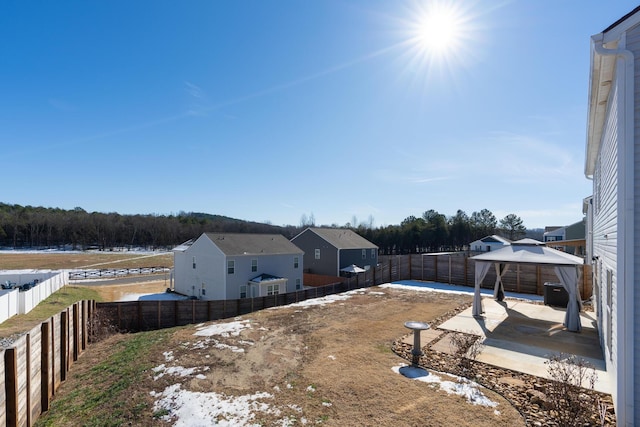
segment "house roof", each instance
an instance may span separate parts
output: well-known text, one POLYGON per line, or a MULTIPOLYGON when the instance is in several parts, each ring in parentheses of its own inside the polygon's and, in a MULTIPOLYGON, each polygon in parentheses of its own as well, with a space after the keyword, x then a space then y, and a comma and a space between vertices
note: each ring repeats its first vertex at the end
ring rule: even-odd
POLYGON ((511 241, 498 235, 490 235, 482 238, 471 243, 479 242, 478 241, 485 243, 500 243, 505 245, 509 245, 511 241))
POLYGON ((376 245, 349 229, 327 228, 308 228, 302 233, 309 231, 315 233, 330 244, 338 249, 358 249, 379 248, 376 245))
POLYGON ((226 255, 259 255, 292 254, 303 254, 303 251, 283 236, 278 234, 262 234, 240 233, 203 233, 226 255))
POLYGON ((530 238, 525 238, 512 242, 513 245, 543 245, 546 243, 530 238))
POLYGON ((174 248, 173 247, 173 251, 177 251, 182 252, 186 251, 193 243, 195 239, 191 239, 187 241, 174 248))
POLYGON ((250 282, 257 283, 278 282, 285 281, 286 279, 268 274, 262 274, 260 275, 255 277, 250 280, 250 282))

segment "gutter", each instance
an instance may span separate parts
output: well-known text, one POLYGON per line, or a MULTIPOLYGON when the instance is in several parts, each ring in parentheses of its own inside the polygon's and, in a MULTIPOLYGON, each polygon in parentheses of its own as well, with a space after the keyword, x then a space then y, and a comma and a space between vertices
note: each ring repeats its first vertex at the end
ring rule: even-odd
MULTIPOLYGON (((634 340, 635 336, 634 323, 634 288, 635 284, 634 259, 634 148, 635 144, 634 125, 635 90, 634 69, 634 54, 627 49, 607 49, 604 45, 604 33, 592 37, 594 51, 600 56, 614 56, 624 65, 614 72, 619 75, 618 102, 625 114, 619 117, 618 128, 618 141, 623 141, 623 150, 618 149, 617 167, 619 172, 618 176, 625 176, 625 181, 618 182, 617 207, 617 232, 618 240, 616 282, 617 306, 622 306, 625 310, 617 310, 616 327, 618 332, 617 346, 618 350, 617 365, 616 393, 618 420, 623 426, 634 421, 634 383, 636 376, 634 369, 634 340)), ((618 43, 624 47, 626 40, 624 33, 618 43)))

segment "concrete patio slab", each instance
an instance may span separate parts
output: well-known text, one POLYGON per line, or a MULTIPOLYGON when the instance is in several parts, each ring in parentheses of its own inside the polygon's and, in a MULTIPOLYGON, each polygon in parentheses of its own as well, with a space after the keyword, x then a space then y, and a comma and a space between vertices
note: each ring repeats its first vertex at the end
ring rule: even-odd
POLYGON ((577 355, 593 365, 598 375, 598 380, 594 389, 611 394, 611 387, 605 369, 605 364, 595 324, 595 312, 581 312, 582 331, 578 333, 567 331, 562 325, 565 314, 564 309, 509 299, 499 302, 491 298, 483 298, 484 315, 476 319, 471 313, 471 307, 440 325, 438 329, 471 333, 485 338, 484 347, 477 359, 482 362, 542 377, 548 377, 546 362, 551 355, 561 353, 577 355))

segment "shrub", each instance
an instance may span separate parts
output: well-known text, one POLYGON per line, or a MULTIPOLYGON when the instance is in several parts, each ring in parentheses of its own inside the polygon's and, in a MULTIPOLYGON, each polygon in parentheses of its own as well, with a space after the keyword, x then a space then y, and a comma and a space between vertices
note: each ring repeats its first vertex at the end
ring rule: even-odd
POLYGON ((450 336, 450 348, 453 355, 457 357, 458 362, 458 366, 463 374, 472 375, 474 372, 473 367, 473 363, 484 347, 483 340, 477 336, 470 333, 452 333, 450 336))
POLYGON ((591 364, 578 356, 560 353, 552 356, 545 362, 550 380, 546 387, 547 404, 560 426, 582 426, 589 423, 597 401, 588 394, 586 388, 593 390, 597 376, 595 370, 591 364))

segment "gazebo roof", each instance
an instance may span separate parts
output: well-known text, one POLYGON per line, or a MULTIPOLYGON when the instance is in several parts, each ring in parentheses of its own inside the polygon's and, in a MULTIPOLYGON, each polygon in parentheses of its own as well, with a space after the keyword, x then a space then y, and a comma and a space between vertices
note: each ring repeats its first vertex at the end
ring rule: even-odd
POLYGON ((544 246, 533 245, 529 244, 512 244, 499 249, 471 257, 471 259, 478 261, 494 262, 517 263, 541 264, 564 265, 581 265, 585 263, 582 258, 544 246))

